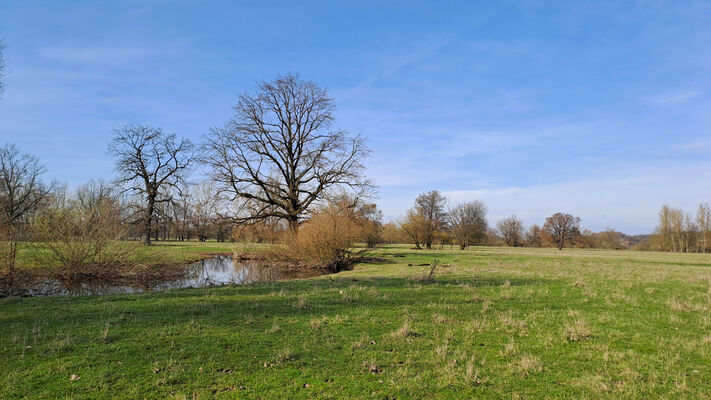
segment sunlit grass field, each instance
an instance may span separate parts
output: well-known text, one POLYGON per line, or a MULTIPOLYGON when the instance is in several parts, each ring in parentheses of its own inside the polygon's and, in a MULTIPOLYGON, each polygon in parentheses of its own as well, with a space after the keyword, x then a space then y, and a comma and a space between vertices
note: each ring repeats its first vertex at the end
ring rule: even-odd
POLYGON ((188 289, 152 294, 96 297, 0 299, 0 398, 391 398, 566 398, 702 399, 711 397, 711 255, 650 253, 625 251, 483 248, 419 251, 403 246, 387 246, 372 252, 384 262, 358 265, 354 270, 310 279, 236 287, 188 289), (428 281, 429 265, 438 259, 433 281, 428 281))

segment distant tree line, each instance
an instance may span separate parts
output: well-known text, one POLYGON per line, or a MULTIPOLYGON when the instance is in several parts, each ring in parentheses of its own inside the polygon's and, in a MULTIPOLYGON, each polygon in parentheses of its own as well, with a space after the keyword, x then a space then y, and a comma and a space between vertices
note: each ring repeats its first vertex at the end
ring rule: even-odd
POLYGON ((689 214, 680 209, 667 205, 663 205, 660 210, 658 216, 658 225, 655 230, 654 234, 650 237, 649 242, 645 244, 645 248, 656 250, 674 252, 695 252, 706 253, 711 246, 711 211, 708 204, 699 204, 695 217, 689 214))
POLYGON ((515 215, 502 219, 492 226, 487 221, 487 208, 485 203, 479 200, 461 203, 449 207, 446 197, 435 189, 417 196, 415 203, 399 221, 382 226, 383 240, 387 242, 413 243, 417 249, 457 245, 461 250, 473 245, 487 245, 539 247, 555 247, 561 250, 565 247, 622 249, 630 246, 621 233, 610 229, 602 232, 595 233, 585 229, 581 230, 579 218, 564 212, 556 213, 546 218, 543 225, 533 225, 526 229, 522 221, 515 215))

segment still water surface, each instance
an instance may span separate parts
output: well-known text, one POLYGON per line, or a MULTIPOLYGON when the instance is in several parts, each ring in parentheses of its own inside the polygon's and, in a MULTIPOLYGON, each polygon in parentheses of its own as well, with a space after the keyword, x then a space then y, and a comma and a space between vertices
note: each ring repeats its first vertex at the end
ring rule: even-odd
POLYGON ((200 261, 187 266, 181 277, 159 282, 138 282, 121 285, 100 285, 85 283, 68 287, 59 282, 45 282, 39 284, 29 291, 29 295, 40 296, 95 295, 141 293, 145 292, 194 287, 194 288, 227 285, 237 285, 299 278, 309 276, 303 273, 266 265, 254 260, 235 260, 230 256, 216 256, 216 257, 200 261))

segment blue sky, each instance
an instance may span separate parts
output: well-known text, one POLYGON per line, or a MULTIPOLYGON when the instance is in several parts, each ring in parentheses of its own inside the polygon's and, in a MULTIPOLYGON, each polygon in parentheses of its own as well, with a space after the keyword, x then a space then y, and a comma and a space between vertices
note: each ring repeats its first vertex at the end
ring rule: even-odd
POLYGON ((0 142, 10 142, 37 156, 48 168, 47 178, 78 184, 89 179, 112 176, 112 162, 105 152, 112 129, 128 123, 148 123, 197 141, 209 128, 227 121, 238 94, 255 89, 255 82, 293 71, 328 88, 337 103, 337 127, 367 135, 374 154, 367 162, 368 172, 379 186, 379 203, 388 219, 400 216, 420 192, 438 188, 455 202, 482 198, 489 206, 490 222, 515 213, 528 224, 539 223, 556 210, 580 215, 584 226, 597 230, 611 227, 630 233, 647 233, 655 227, 657 209, 665 202, 693 212, 698 202, 711 202, 711 3, 705 1, 540 1, 386 2, 80 1, 0 1, 0 29, 7 51, 6 91, 0 101, 0 142))

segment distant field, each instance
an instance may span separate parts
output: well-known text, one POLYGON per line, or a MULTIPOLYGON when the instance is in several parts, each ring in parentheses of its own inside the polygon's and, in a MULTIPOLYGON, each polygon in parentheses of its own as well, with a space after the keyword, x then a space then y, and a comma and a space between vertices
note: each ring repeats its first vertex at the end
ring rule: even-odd
MULTIPOLYGON (((449 250, 415 251, 403 246, 389 246, 372 252, 386 262, 358 265, 353 271, 303 280, 211 289, 189 289, 153 294, 97 297, 0 299, 0 398, 370 398, 565 398, 702 399, 711 397, 711 255, 653 253, 626 251, 478 248, 467 251, 449 250), (424 281, 430 269, 419 265, 437 260, 446 265, 435 269, 435 282, 424 281)), ((222 251, 222 244, 173 248, 186 259, 202 252, 222 251)))

